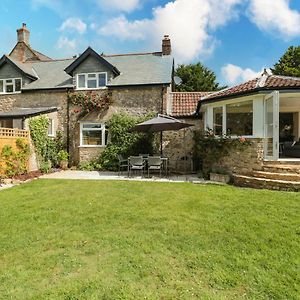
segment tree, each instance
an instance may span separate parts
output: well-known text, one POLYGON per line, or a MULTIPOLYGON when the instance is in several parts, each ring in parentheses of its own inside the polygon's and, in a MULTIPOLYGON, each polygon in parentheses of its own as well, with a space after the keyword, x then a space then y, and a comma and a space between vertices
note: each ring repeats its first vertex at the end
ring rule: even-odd
POLYGON ((216 77, 215 73, 208 68, 203 65, 199 62, 195 64, 184 65, 184 64, 179 65, 175 71, 175 76, 181 77, 182 83, 176 86, 176 91, 186 92, 209 91, 215 91, 224 88, 219 86, 219 83, 216 82, 216 77))
POLYGON ((284 54, 274 66, 273 73, 277 75, 300 77, 300 46, 290 46, 284 54))

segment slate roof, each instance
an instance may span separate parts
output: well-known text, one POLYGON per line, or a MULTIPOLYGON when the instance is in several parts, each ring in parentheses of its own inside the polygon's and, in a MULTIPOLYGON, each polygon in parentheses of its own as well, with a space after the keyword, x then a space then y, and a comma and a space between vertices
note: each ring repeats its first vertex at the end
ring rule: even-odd
MULTIPOLYGON (((141 85, 164 84, 171 84, 173 60, 171 56, 166 56, 158 55, 155 53, 147 53, 143 54, 105 55, 101 57, 118 70, 120 74, 107 83, 108 86, 130 86, 141 85)), ((9 57, 20 70, 38 79, 26 85, 21 89, 25 91, 31 90, 50 89, 73 88, 72 77, 65 72, 66 68, 76 61, 76 58, 68 59, 41 61, 28 61, 24 63, 16 61, 9 57)))
POLYGON ((172 107, 171 116, 176 117, 185 117, 192 116, 195 114, 197 107, 200 98, 208 95, 212 93, 213 92, 174 92, 170 94, 172 105, 172 107))
POLYGON ((30 62, 24 64, 31 68, 38 77, 38 79, 29 84, 24 86, 21 90, 28 91, 26 90, 49 89, 59 89, 72 88, 73 86, 72 79, 64 70, 68 65, 74 61, 74 59, 68 59, 64 60, 53 60, 41 62, 30 62))
POLYGON ((105 56, 104 58, 113 65, 117 67, 121 74, 108 83, 108 86, 118 86, 135 85, 158 84, 170 84, 172 76, 172 70, 173 60, 171 56, 163 56, 152 54, 136 54, 134 55, 127 55, 105 56))
POLYGON ((13 118, 30 117, 38 115, 52 112, 57 111, 57 108, 55 107, 45 107, 41 108, 15 108, 9 111, 5 111, 5 112, 0 111, 0 118, 13 118))
POLYGON ((300 77, 292 77, 275 75, 264 72, 260 77, 253 79, 241 84, 219 91, 203 97, 201 97, 201 103, 210 102, 249 94, 261 91, 276 90, 281 90, 300 89, 300 77))

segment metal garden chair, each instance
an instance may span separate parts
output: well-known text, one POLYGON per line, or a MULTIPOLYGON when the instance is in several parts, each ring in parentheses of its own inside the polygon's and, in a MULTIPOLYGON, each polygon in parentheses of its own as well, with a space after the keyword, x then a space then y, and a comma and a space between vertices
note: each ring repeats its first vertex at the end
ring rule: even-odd
POLYGON ((161 178, 161 173, 163 165, 163 161, 160 156, 152 156, 154 157, 149 156, 148 161, 148 177, 150 177, 150 170, 159 171, 160 176, 161 178))
POLYGON ((134 171, 139 171, 141 172, 141 176, 143 176, 146 163, 142 156, 130 156, 129 159, 129 164, 128 168, 129 172, 129 176, 131 176, 133 170, 134 171))

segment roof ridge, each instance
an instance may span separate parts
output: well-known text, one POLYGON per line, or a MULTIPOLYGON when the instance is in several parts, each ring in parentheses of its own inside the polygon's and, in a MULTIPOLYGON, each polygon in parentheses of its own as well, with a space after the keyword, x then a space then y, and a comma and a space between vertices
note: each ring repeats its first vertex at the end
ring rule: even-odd
POLYGON ((24 64, 38 63, 51 62, 64 61, 76 59, 77 58, 66 58, 62 59, 52 59, 40 61, 25 61, 24 64))
POLYGON ((103 57, 111 57, 126 56, 143 55, 158 55, 162 52, 138 52, 136 53, 132 53, 116 54, 111 54, 105 55, 107 54, 100 55, 103 57))
POLYGON ((293 76, 289 76, 281 75, 272 74, 271 77, 275 77, 285 79, 289 79, 300 80, 300 77, 293 76))

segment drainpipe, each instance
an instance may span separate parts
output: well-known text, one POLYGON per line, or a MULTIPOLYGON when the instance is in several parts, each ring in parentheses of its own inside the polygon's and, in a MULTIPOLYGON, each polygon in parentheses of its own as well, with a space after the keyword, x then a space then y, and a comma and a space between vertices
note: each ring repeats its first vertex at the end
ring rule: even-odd
MULTIPOLYGON (((70 105, 69 100, 67 95, 67 151, 70 155, 70 105)), ((68 94, 68 91, 67 92, 68 94)))

